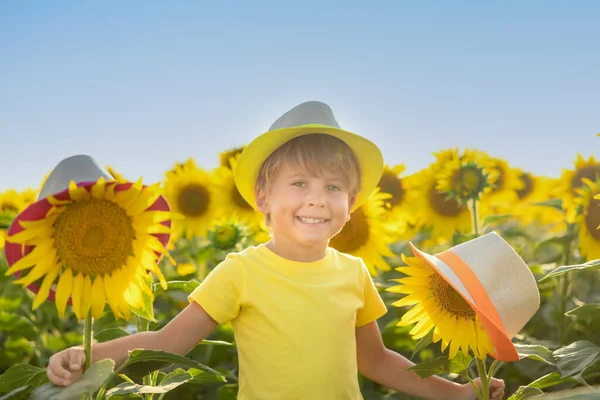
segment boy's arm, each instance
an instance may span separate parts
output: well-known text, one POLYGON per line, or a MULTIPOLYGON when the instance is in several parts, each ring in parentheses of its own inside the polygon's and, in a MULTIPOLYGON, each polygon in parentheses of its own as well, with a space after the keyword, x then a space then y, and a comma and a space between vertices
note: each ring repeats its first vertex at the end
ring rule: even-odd
POLYGON ((128 357, 128 351, 136 348, 150 350, 159 350, 184 355, 212 332, 218 324, 196 302, 192 302, 163 328, 157 331, 142 332, 99 344, 95 344, 92 348, 92 363, 103 359, 112 358, 117 366, 123 363, 128 357))
MULTIPOLYGON (((399 354, 386 348, 383 344, 378 324, 374 321, 366 325, 356 328, 357 358, 359 368, 363 375, 372 380, 394 390, 426 399, 438 400, 447 399, 476 399, 475 390, 469 385, 461 385, 436 376, 422 378, 413 372, 404 370, 414 365, 411 361, 399 354)), ((503 381, 494 382, 502 387, 494 388, 492 396, 493 399, 500 399, 503 392, 503 381)))
MULTIPOLYGON (((117 368, 127 359, 129 351, 135 349, 160 350, 183 355, 187 353, 210 333, 218 324, 196 302, 192 302, 162 329, 157 331, 142 332, 106 342, 92 345, 92 363, 108 358, 114 359, 117 368)), ((66 349, 50 357, 47 372, 48 377, 53 384, 67 386, 78 380, 82 376, 85 356, 81 345, 73 348, 66 349)))

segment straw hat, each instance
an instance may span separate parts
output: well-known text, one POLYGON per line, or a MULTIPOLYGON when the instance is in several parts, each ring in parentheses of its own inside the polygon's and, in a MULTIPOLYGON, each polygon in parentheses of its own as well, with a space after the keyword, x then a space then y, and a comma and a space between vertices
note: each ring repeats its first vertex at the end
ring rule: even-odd
MULTIPOLYGON (((19 221, 31 221, 43 219, 52 206, 47 199, 49 195, 55 198, 64 200, 69 198, 69 182, 74 181, 78 187, 88 188, 95 184, 98 179, 102 177, 110 184, 116 185, 115 192, 128 189, 132 184, 131 182, 116 182, 114 178, 106 169, 101 166, 91 157, 87 155, 75 155, 59 162, 49 175, 38 195, 36 202, 30 205, 16 217, 9 228, 5 248, 5 256, 10 267, 33 250, 33 246, 27 246, 23 247, 19 244, 10 242, 10 236, 14 235, 23 230, 19 221)), ((169 211, 170 209, 166 200, 161 195, 148 210, 169 211)), ((166 248, 169 240, 169 234, 154 234, 166 248)), ((36 294, 40 288, 35 282, 27 287, 36 294)), ((55 285, 52 286, 48 300, 55 301, 55 285)), ((14 275, 18 277, 22 273, 17 271, 14 275)))
POLYGON ((325 134, 333 136, 345 142, 356 154, 361 172, 361 186, 354 205, 352 211, 359 207, 368 197, 378 184, 383 170, 383 157, 380 150, 374 143, 363 137, 345 130, 341 128, 333 113, 332 109, 326 104, 318 101, 311 101, 300 104, 288 111, 276 120, 271 126, 268 131, 259 136, 248 145, 239 157, 235 170, 235 182, 240 193, 243 197, 253 208, 257 209, 255 195, 255 186, 261 166, 268 156, 281 146, 290 140, 300 136, 311 134, 325 134))
POLYGON ((528 266, 509 244, 496 233, 492 232, 453 247, 439 254, 431 255, 419 250, 411 243, 411 247, 415 256, 422 258, 438 272, 470 305, 480 318, 495 348, 494 358, 504 361, 518 361, 520 356, 511 340, 525 325, 538 310, 540 303, 540 295, 536 281, 528 266))

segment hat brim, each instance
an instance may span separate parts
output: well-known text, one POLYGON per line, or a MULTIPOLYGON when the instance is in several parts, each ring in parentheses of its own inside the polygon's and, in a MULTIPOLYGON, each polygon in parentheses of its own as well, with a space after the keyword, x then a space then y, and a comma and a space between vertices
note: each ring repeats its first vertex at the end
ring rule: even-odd
MULTIPOLYGON (((34 221, 39 220, 45 217, 49 210, 53 207, 47 199, 42 199, 30 205, 18 215, 12 223, 8 230, 5 245, 5 255, 9 266, 11 266, 32 251, 35 246, 23 246, 20 244, 10 242, 10 236, 14 235, 22 231, 21 221, 34 221)), ((146 210, 151 211, 170 211, 169 205, 162 195, 146 210)), ((105 186, 115 185, 115 192, 123 191, 129 189, 133 183, 131 182, 107 182, 105 186)), ((70 200, 69 189, 64 190, 52 196, 59 200, 70 200)), ((170 234, 152 234, 166 247, 170 238, 170 234)), ((83 187, 88 190, 97 182, 82 182, 77 184, 78 187, 83 187)), ((37 283, 33 283, 26 287, 34 293, 38 292, 40 287, 37 283)), ((50 289, 48 300, 55 301, 55 284, 50 289)), ((171 220, 162 222, 162 224, 169 227, 171 226, 171 220)), ((18 271, 13 274, 17 277, 21 275, 21 271, 18 271)), ((71 298, 68 298, 68 304, 71 304, 71 298)), ((154 252, 160 257, 160 253, 154 252)))
POLYGON ((374 143, 359 135, 339 128, 317 124, 308 124, 301 126, 277 129, 262 134, 252 141, 244 150, 237 161, 235 172, 235 179, 238 190, 247 203, 256 209, 255 187, 260 169, 266 158, 278 148, 290 140, 300 136, 311 134, 325 134, 333 136, 345 142, 352 150, 356 154, 361 172, 361 186, 351 211, 355 210, 364 203, 379 182, 384 166, 382 153, 374 143))
POLYGON ((496 351, 490 356, 501 361, 512 362, 520 360, 518 351, 504 328, 502 321, 497 311, 479 280, 465 262, 452 251, 446 251, 435 256, 421 251, 410 242, 414 255, 424 260, 443 278, 456 290, 478 315, 484 326, 496 351))

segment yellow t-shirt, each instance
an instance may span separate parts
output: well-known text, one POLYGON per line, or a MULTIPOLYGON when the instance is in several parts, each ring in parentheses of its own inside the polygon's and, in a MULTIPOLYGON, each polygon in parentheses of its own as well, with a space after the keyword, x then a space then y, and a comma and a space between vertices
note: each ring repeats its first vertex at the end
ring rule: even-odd
POLYGON ((198 288, 189 296, 189 300, 197 302, 220 325, 231 321, 235 334, 239 359, 239 400, 362 400, 359 388, 356 352, 355 328, 370 323, 385 314, 387 310, 375 287, 364 262, 360 259, 329 248, 324 258, 314 262, 296 262, 282 258, 261 244, 230 255, 210 273, 198 288))

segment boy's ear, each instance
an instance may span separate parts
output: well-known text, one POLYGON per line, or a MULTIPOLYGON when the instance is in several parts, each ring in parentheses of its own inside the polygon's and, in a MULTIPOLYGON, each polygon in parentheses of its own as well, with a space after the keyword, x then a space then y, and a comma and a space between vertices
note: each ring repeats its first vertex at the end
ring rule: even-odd
POLYGON ((266 196, 262 190, 257 190, 255 195, 257 207, 260 212, 264 214, 268 214, 269 209, 267 200, 266 196))
POLYGON ((356 196, 351 196, 349 200, 348 212, 346 221, 347 223, 350 219, 351 215, 351 210, 353 206, 354 205, 356 200, 356 196))

